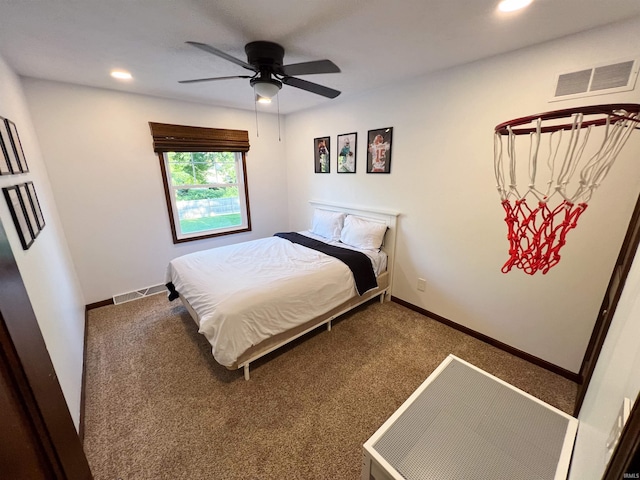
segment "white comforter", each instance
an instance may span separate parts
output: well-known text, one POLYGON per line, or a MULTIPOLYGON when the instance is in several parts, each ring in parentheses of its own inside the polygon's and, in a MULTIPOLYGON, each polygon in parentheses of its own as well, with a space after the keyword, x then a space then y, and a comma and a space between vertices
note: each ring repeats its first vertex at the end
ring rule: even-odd
POLYGON ((240 355, 250 347, 276 334, 280 333, 327 312, 357 294, 352 273, 344 263, 330 256, 277 237, 261 239, 189 254, 170 261, 167 273, 167 281, 172 281, 176 289, 191 305, 199 316, 199 332, 205 336, 211 344, 214 358, 222 365, 231 367, 240 355))

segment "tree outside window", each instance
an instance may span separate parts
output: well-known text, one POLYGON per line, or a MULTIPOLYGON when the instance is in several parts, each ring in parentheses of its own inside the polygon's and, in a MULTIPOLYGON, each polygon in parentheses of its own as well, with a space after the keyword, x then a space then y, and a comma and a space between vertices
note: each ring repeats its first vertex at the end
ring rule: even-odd
POLYGON ((183 241, 208 236, 232 233, 247 230, 248 220, 244 184, 244 154, 240 152, 165 152, 163 156, 168 180, 176 238, 183 241))

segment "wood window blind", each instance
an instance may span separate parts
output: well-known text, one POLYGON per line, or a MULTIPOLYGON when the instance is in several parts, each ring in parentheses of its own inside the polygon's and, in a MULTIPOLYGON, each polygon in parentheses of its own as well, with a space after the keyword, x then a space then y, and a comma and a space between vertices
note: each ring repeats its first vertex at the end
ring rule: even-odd
POLYGON ((225 151, 236 152, 247 152, 249 148, 248 132, 243 130, 237 130, 197 127, 168 124, 149 122, 155 152, 221 152, 225 151))

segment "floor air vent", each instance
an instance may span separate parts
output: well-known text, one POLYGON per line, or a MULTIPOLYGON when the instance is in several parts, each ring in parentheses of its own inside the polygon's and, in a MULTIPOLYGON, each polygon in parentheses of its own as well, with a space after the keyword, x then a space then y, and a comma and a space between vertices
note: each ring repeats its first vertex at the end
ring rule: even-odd
POLYGON ((167 291, 165 285, 157 285, 153 286, 130 292, 114 296, 113 299, 115 305, 119 304, 145 297, 165 292, 167 291))
POLYGON ((634 90, 638 71, 638 60, 628 60, 626 61, 592 67, 558 75, 555 86, 555 91, 551 101, 556 101, 589 96, 634 90))

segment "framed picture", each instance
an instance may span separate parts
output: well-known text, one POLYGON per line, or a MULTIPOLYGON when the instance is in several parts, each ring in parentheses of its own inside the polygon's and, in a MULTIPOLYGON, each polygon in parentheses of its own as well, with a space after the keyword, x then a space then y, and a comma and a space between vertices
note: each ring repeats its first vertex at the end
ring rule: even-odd
POLYGON ((337 140, 337 173, 355 173, 356 171, 357 133, 351 133, 347 134, 338 135, 337 140))
POLYGON ((20 167, 18 159, 13 148, 8 124, 5 118, 0 117, 0 153, 3 157, 0 163, 0 175, 20 173, 20 167))
POLYGON ((35 239, 38 235, 40 233, 40 229, 37 220, 36 215, 31 202, 29 193, 27 189, 27 183, 22 183, 24 184, 17 185, 17 187, 21 202, 24 207, 29 228, 32 238, 35 239))
POLYGON ((29 171, 24 154, 23 150, 15 123, 8 119, 5 120, 6 125, 10 133, 11 141, 16 156, 19 164, 20 172, 25 173, 29 171))
POLYGON ((33 182, 28 182, 25 184, 29 196, 29 200, 35 216, 39 230, 43 229, 45 225, 45 221, 42 212, 37 196, 33 182))
POLYGON ((372 130, 369 129, 367 139, 367 173, 390 173, 392 137, 393 127, 372 130))
POLYGON ((17 186, 12 186, 10 187, 4 187, 3 192, 5 197, 13 220, 17 230, 20 241, 24 250, 26 250, 34 243, 34 237, 30 229, 29 222, 26 209, 21 198, 21 194, 17 186))
POLYGON ((314 157, 315 173, 330 173, 330 137, 320 137, 314 139, 314 157))

